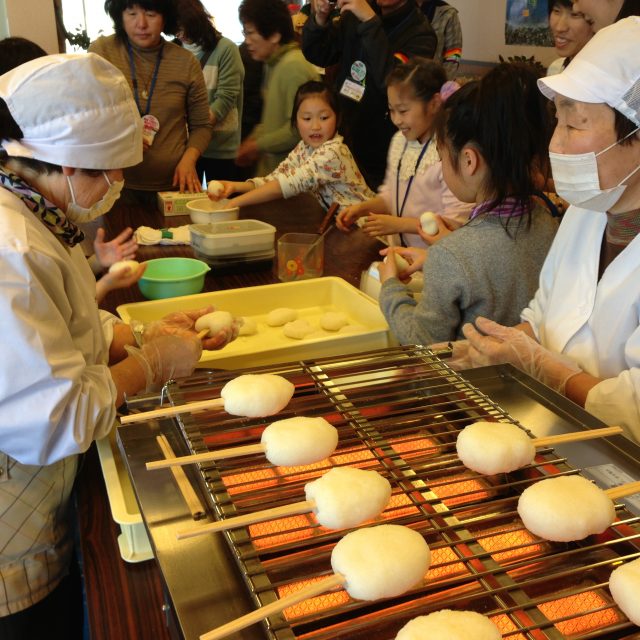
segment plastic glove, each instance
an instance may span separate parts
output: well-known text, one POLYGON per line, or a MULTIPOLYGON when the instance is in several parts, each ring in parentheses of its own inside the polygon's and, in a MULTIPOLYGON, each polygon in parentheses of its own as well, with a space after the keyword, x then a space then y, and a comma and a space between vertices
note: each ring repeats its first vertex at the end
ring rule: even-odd
MULTIPOLYGON (((167 315, 160 320, 152 322, 144 326, 142 331, 134 326, 134 332, 141 333, 141 340, 143 344, 163 335, 175 335, 185 337, 194 337, 198 334, 195 329, 195 323, 198 318, 215 310, 212 305, 201 309, 176 312, 167 315)), ((234 319, 234 323, 228 330, 224 330, 213 336, 205 337, 202 341, 202 347, 207 350, 216 350, 221 348, 237 337, 239 329, 242 323, 241 319, 234 319)))
POLYGON ((167 380, 191 375, 202 353, 202 344, 195 336, 185 337, 174 335, 164 335, 147 342, 138 348, 127 345, 125 349, 143 368, 146 381, 146 391, 158 390, 167 380))
POLYGON ((469 349, 470 345, 468 340, 460 340, 456 341, 435 343, 428 346, 433 352, 442 351, 452 348, 451 356, 442 360, 451 368, 456 371, 472 368, 474 367, 469 355, 469 349))
POLYGON ((568 357, 549 351, 524 332, 516 328, 506 327, 485 318, 477 317, 476 322, 477 330, 472 324, 466 324, 463 328, 463 332, 469 343, 468 355, 473 367, 503 363, 510 363, 537 379, 549 387, 563 394, 567 380, 582 370, 568 357))

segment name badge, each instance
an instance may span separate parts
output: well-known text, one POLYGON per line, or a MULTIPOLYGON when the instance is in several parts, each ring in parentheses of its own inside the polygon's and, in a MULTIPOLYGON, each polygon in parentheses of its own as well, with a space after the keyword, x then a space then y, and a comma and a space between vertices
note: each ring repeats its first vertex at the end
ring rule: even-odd
POLYGON ((355 82, 346 78, 340 90, 340 94, 356 102, 360 102, 362 99, 365 91, 365 87, 361 84, 355 82))

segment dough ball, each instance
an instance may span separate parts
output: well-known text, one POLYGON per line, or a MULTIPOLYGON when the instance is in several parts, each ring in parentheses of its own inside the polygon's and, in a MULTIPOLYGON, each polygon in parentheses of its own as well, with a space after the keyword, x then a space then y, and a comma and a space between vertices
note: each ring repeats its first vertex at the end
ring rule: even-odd
POLYGON ((431 211, 428 211, 423 213, 420 217, 420 224, 423 231, 428 235, 436 235, 439 229, 435 213, 431 211))
POLYGON ((272 374, 246 374, 237 377, 226 383, 221 390, 221 396, 224 401, 224 408, 229 414, 248 417, 263 417, 273 415, 277 413, 287 406, 292 397, 296 387, 285 378, 272 374))
POLYGON ((431 554, 427 543, 421 534, 408 527, 388 524, 358 529, 349 533, 338 542, 331 555, 331 565, 334 572, 344 575, 346 579, 345 588, 351 597, 363 600, 372 600, 400 595, 421 582, 430 565, 431 554))
POLYGON ((532 440, 525 431, 513 424, 507 423, 479 421, 465 427, 457 438, 456 447, 459 458, 466 467, 479 473, 489 475, 509 472, 527 465, 533 461, 535 456, 535 447, 532 440))
POLYGON ((348 467, 335 467, 316 480, 305 485, 306 500, 314 500, 316 504, 315 514, 319 524, 332 529, 341 529, 353 527, 378 516, 385 508, 391 496, 391 487, 388 480, 375 471, 348 467))
POLYGON ((609 587, 612 595, 616 603, 633 624, 640 626, 640 558, 629 562, 627 562, 614 570, 610 576, 609 587))
POLYGON ((221 331, 229 329, 233 322, 233 318, 232 314, 226 311, 216 311, 204 315, 197 319, 195 323, 195 330, 198 332, 208 328, 208 336, 212 337, 221 331))
POLYGON ((246 336, 255 335, 258 331, 257 322, 252 318, 244 316, 246 317, 242 317, 243 322, 239 330, 239 336, 246 336))
POLYGON ((325 312, 320 318, 320 326, 324 329, 330 331, 337 331, 350 323, 346 314, 342 312, 325 312))
POLYGON ((274 327, 282 326, 289 322, 296 320, 298 316, 298 312, 294 309, 284 307, 280 308, 276 308, 269 312, 266 319, 267 325, 274 327))
POLYGON ((539 481, 529 487, 521 494, 518 504, 518 512, 526 528, 531 532, 547 540, 563 542, 580 540, 592 534, 602 533, 615 520, 615 509, 612 501, 603 491, 590 481, 580 476, 573 475, 550 478, 539 481))
POLYGON ((140 264, 137 260, 123 260, 113 263, 109 268, 109 273, 116 273, 128 269, 132 272, 136 272, 140 264))
POLYGON ((266 449, 265 453, 268 460, 276 466, 297 466, 315 463, 328 457, 334 452, 338 442, 338 430, 322 417, 294 417, 277 421, 269 425, 263 432, 261 440, 266 449))
POLYGON ((424 616, 420 616, 408 622, 398 633, 395 640, 501 640, 502 636, 495 624, 484 615, 471 611, 457 611, 444 609, 424 616))
POLYGON ((290 338, 301 340, 314 331, 314 327, 305 320, 300 319, 285 323, 283 330, 284 335, 290 338))
POLYGON ((218 197, 222 194, 224 190, 224 186, 221 182, 216 180, 213 180, 208 182, 207 190, 209 194, 210 194, 214 197, 218 197))
MULTIPOLYGON (((398 253, 394 251, 392 255, 394 256, 398 272, 401 273, 407 270, 410 266, 407 260, 402 256, 398 253)), ((388 256, 384 257, 384 262, 387 262, 388 256)))

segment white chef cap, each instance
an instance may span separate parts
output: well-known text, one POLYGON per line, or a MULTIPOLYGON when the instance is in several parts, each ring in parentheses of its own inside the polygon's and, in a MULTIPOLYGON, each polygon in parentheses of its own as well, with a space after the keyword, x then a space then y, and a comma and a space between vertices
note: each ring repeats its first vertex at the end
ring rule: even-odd
POLYGON ((620 112, 637 125, 640 125, 640 16, 631 16, 599 30, 576 55, 565 69, 559 74, 539 79, 538 86, 544 95, 552 99, 558 94, 576 101, 590 103, 603 103, 620 112))
POLYGON ((97 54, 60 54, 41 57, 21 65, 0 76, 0 98, 4 99, 12 116, 23 132, 22 140, 2 140, 2 146, 10 156, 32 158, 58 165, 84 169, 118 169, 132 166, 141 162, 143 153, 141 120, 126 79, 118 69, 97 54))

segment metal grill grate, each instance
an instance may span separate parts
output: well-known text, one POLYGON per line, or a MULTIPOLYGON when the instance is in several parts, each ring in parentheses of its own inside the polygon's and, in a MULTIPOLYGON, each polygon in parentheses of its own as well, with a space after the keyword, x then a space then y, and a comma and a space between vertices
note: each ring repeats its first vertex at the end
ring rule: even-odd
MULTIPOLYGON (((337 640, 392 639, 407 619, 443 608, 471 608, 487 615, 499 626, 505 638, 626 638, 633 627, 612 602, 606 586, 610 572, 621 560, 640 556, 640 521, 619 505, 617 522, 604 533, 575 544, 553 544, 537 539, 524 528, 515 511, 520 492, 540 476, 578 473, 550 449, 539 450, 533 465, 507 475, 481 476, 463 467, 454 452, 458 431, 479 418, 516 422, 495 403, 447 367, 426 348, 400 347, 339 358, 325 358, 286 367, 278 366, 255 369, 251 373, 277 372, 297 385, 293 400, 277 419, 298 415, 323 416, 339 430, 339 447, 330 459, 304 467, 273 467, 261 456, 247 456, 200 467, 213 514, 220 519, 303 500, 305 484, 334 466, 351 465, 377 470, 391 482, 394 496, 380 519, 414 528, 424 536, 433 552, 433 562, 423 585, 398 598, 374 603, 354 601, 342 589, 306 601, 265 622, 269 639, 337 640)), ((265 522, 225 534, 257 606, 266 604, 330 573, 330 552, 345 531, 330 531, 318 525, 311 514, 265 522)), ((267 422, 259 419, 236 418, 223 413, 205 412, 178 419, 189 448, 196 454, 211 449, 257 442, 267 422)), ((170 388, 170 399, 177 403, 213 397, 236 372, 203 373, 170 388)))

